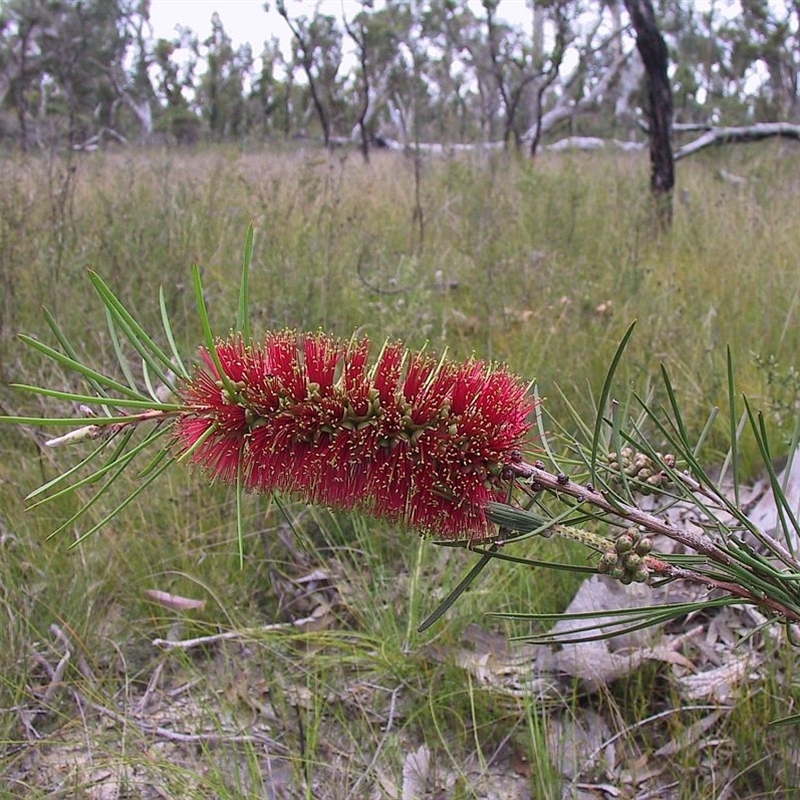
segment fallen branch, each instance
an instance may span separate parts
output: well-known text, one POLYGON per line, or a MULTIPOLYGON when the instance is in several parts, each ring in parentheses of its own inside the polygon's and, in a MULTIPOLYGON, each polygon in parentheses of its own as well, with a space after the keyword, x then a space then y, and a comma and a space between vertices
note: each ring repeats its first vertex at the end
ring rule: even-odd
POLYGON ((758 123, 751 126, 711 128, 692 142, 678 149, 674 155, 675 162, 709 147, 737 143, 750 143, 773 137, 781 137, 800 141, 800 126, 784 122, 777 122, 773 123, 758 123))

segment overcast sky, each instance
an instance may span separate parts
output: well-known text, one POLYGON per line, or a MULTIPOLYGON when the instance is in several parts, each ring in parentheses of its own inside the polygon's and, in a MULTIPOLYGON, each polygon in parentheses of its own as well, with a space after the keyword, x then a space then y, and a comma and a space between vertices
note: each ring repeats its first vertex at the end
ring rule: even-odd
MULTIPOLYGON (((270 11, 265 13, 263 0, 151 0, 150 17, 155 37, 172 39, 177 25, 187 26, 196 33, 201 41, 211 34, 211 16, 218 10, 224 28, 236 46, 249 41, 252 46, 254 55, 258 57, 263 43, 276 34, 283 45, 289 43, 290 33, 285 22, 277 13, 274 2, 270 2, 270 11)), ((530 13, 525 0, 501 0, 498 16, 516 24, 530 25, 530 13)), ((362 6, 354 0, 323 0, 319 3, 322 13, 340 16, 343 10, 350 17, 354 16, 362 6)), ((302 14, 312 15, 318 0, 287 0, 287 7, 291 16, 302 14)))

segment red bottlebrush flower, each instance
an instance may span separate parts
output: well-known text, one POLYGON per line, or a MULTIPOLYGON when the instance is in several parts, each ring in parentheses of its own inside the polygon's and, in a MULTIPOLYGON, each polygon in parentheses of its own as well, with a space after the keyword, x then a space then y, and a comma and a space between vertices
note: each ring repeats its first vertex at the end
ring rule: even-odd
POLYGON ((286 331, 268 334, 262 345, 249 345, 234 337, 216 344, 216 359, 203 352, 205 366, 198 369, 184 391, 186 410, 176 425, 180 448, 191 451, 191 460, 222 481, 235 482, 239 475, 245 488, 261 491, 278 490, 341 509, 358 509, 446 539, 484 540, 494 535, 483 509, 489 501, 503 501, 507 487, 502 468, 511 463, 530 428, 528 419, 534 405, 525 384, 505 370, 474 359, 461 364, 410 351, 396 343, 387 343, 370 365, 368 341, 342 342, 321 333, 303 334, 286 331), (226 376, 217 374, 217 358, 226 376))

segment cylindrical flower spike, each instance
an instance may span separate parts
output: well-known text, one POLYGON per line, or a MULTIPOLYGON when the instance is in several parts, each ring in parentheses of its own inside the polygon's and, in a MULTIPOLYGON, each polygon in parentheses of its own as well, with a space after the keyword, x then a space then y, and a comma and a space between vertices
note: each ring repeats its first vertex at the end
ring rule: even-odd
POLYGON ((222 481, 233 482, 240 478, 245 488, 261 491, 278 490, 338 509, 357 509, 442 538, 483 541, 495 533, 483 510, 487 502, 504 500, 508 485, 503 469, 521 458, 517 452, 530 428, 529 416, 534 406, 526 384, 503 368, 472 360, 460 364, 409 350, 396 343, 387 343, 371 363, 369 341, 343 342, 321 333, 300 334, 287 331, 268 334, 261 345, 250 345, 235 337, 216 342, 215 354, 204 352, 205 367, 198 369, 183 391, 187 411, 176 424, 179 448, 191 452, 191 460, 222 481))

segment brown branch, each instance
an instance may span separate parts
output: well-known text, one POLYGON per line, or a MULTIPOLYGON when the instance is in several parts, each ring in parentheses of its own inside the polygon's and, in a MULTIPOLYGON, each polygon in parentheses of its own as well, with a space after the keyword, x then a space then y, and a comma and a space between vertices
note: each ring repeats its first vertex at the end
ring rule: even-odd
POLYGON ((535 488, 545 489, 557 495, 562 494, 572 497, 577 500, 579 504, 586 503, 618 516, 644 528, 653 533, 660 533, 684 545, 698 553, 705 555, 717 563, 727 566, 732 563, 732 558, 708 537, 677 526, 650 513, 616 500, 609 500, 606 493, 598 491, 589 485, 583 486, 571 480, 565 475, 555 475, 545 470, 544 465, 521 462, 510 465, 509 469, 515 476, 528 479, 535 488))

